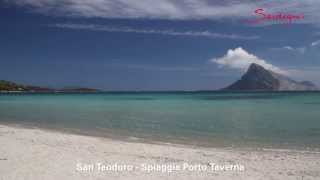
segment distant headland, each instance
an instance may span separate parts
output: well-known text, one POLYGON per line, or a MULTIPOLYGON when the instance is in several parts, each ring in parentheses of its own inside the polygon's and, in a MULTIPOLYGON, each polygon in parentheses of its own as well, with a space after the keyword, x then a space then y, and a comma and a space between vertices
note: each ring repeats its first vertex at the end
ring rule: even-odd
POLYGON ((44 87, 35 86, 31 85, 24 85, 15 83, 10 81, 0 80, 0 92, 41 92, 45 93, 56 92, 100 92, 100 90, 91 88, 81 87, 77 87, 71 88, 73 87, 68 88, 56 89, 44 87))

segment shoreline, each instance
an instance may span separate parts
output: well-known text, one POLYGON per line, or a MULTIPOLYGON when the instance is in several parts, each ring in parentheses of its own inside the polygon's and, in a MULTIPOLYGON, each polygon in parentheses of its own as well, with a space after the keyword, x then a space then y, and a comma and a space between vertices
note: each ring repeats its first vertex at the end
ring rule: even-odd
POLYGON ((308 147, 297 145, 293 146, 283 145, 282 146, 273 144, 247 142, 247 144, 233 144, 229 142, 225 142, 215 139, 211 139, 211 137, 188 137, 180 138, 169 136, 165 137, 138 133, 133 134, 125 130, 115 129, 109 129, 103 128, 102 130, 90 129, 68 128, 59 126, 37 125, 33 123, 19 123, 1 122, 0 125, 25 129, 38 129, 54 133, 60 133, 73 135, 86 136, 96 138, 109 139, 119 141, 129 142, 134 143, 140 143, 160 145, 165 145, 178 146, 190 148, 207 148, 228 149, 232 149, 254 151, 260 151, 267 150, 276 151, 299 152, 320 152, 320 148, 318 146, 312 147, 308 147), (205 138, 206 140, 201 139, 205 138))
MULTIPOLYGON (((187 142, 187 137, 183 138, 171 137, 165 137, 144 134, 138 133, 132 134, 128 131, 116 129, 103 129, 103 134, 101 130, 89 129, 69 128, 57 126, 50 126, 46 125, 44 126, 31 123, 11 123, 7 121, 0 123, 0 125, 21 129, 35 129, 46 131, 53 133, 60 133, 68 135, 74 135, 85 136, 94 138, 98 138, 107 139, 132 143, 139 143, 161 145, 179 146, 189 148, 203 148, 224 149, 228 150, 233 149, 239 150, 254 151, 273 151, 296 152, 305 152, 320 153, 320 149, 318 146, 312 147, 306 147, 297 145, 293 146, 283 145, 281 146, 272 144, 260 143, 252 143, 244 144, 238 145, 233 144, 229 145, 228 143, 215 140, 214 142, 202 141, 197 141, 204 137, 196 137, 196 139, 190 136, 187 142)), ((208 139, 211 137, 206 137, 204 138, 208 139)))
POLYGON ((110 179, 140 179, 144 178, 151 179, 175 179, 179 178, 186 179, 231 179, 300 179, 320 179, 320 152, 273 149, 264 149, 258 150, 219 148, 193 147, 177 144, 153 144, 142 142, 131 142, 105 138, 66 133, 34 128, 0 125, 0 178, 5 179, 30 179, 34 180, 41 179, 110 179), (227 168, 228 165, 243 165, 244 171, 225 170, 217 171, 201 171, 179 170, 170 172, 133 170, 131 171, 107 171, 99 172, 97 169, 97 163, 101 163, 105 165, 127 165, 140 166, 141 164, 150 165, 174 165, 183 167, 184 164, 196 165, 207 167, 212 163, 227 168), (87 171, 78 171, 85 167, 88 167, 87 171), (90 170, 92 164, 94 169, 90 170))

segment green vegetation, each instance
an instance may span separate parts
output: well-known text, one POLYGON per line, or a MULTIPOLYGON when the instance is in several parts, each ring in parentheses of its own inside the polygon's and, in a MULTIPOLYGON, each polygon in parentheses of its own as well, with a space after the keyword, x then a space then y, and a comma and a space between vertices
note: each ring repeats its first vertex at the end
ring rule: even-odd
POLYGON ((19 85, 15 83, 7 81, 1 80, 0 81, 0 91, 26 91, 27 89, 27 87, 22 85, 19 85))
POLYGON ((5 92, 45 92, 71 92, 69 93, 76 92, 99 92, 99 90, 95 89, 82 87, 74 88, 55 89, 48 88, 44 87, 32 86, 27 85, 23 85, 8 81, 2 80, 0 80, 0 91, 5 92))
POLYGON ((46 88, 34 86, 29 86, 25 85, 17 84, 13 82, 2 80, 0 80, 0 91, 13 91, 30 92, 50 92, 55 90, 47 88, 46 88))

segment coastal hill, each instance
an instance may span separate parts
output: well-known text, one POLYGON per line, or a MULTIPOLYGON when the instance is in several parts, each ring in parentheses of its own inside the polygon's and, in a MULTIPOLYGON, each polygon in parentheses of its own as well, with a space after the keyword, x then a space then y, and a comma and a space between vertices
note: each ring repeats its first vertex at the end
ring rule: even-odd
POLYGON ((45 92, 54 91, 54 89, 40 87, 34 86, 23 85, 8 81, 0 80, 0 91, 6 91, 13 92, 11 91, 20 92, 33 92, 31 91, 40 92, 45 92))
POLYGON ((62 92, 97 92, 101 90, 91 88, 81 87, 67 87, 69 88, 65 88, 57 90, 57 91, 62 92))
POLYGON ((100 90, 89 88, 85 88, 81 87, 73 88, 55 89, 43 87, 33 86, 27 85, 23 85, 8 81, 2 80, 0 80, 0 92, 99 92, 100 90))
POLYGON ((254 64, 251 64, 246 73, 242 76, 240 80, 239 80, 227 87, 221 90, 238 91, 313 91, 320 90, 311 82, 307 81, 299 82, 291 79, 285 76, 266 69, 263 67, 257 64, 253 63, 254 64))

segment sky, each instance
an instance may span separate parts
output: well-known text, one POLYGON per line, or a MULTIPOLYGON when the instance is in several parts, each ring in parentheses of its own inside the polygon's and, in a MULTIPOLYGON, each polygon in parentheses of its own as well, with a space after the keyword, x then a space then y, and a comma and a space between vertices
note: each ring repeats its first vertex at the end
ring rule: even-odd
POLYGON ((225 87, 241 77, 251 63, 257 63, 271 70, 288 76, 297 80, 309 80, 320 86, 320 20, 320 0, 291 0, 286 1, 264 0, 257 1, 251 0, 157 0, 19 0, 0 0, 0 20, 1 24, 0 47, 0 79, 14 81, 20 83, 57 88, 70 87, 89 87, 108 90, 213 90, 225 87), (273 17, 281 13, 284 18, 279 20, 264 17, 273 17), (265 15, 257 14, 258 9, 265 15), (296 18, 289 21, 288 16, 296 18))

